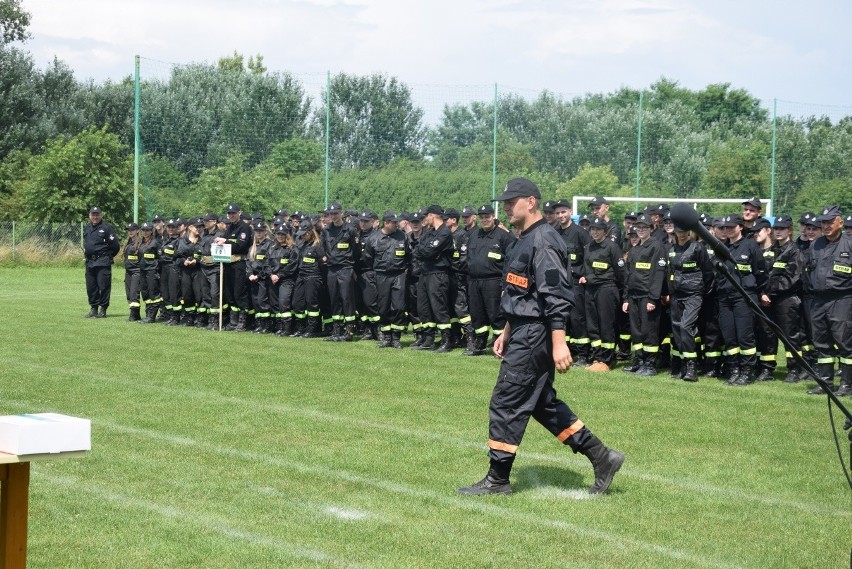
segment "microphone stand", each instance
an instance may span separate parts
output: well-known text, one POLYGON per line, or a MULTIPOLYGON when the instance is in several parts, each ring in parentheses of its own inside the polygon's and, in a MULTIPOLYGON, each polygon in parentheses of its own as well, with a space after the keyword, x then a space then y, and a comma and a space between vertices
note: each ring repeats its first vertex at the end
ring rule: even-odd
MULTIPOLYGON (((846 420, 843 429, 849 431, 848 436, 850 443, 850 469, 852 469, 852 414, 834 393, 831 385, 825 382, 805 360, 783 332, 780 327, 765 314, 762 309, 748 294, 737 279, 733 277, 728 269, 718 257, 714 257, 713 264, 717 271, 722 274, 744 300, 754 314, 772 329, 787 349, 788 353, 792 353, 794 359, 823 390, 829 398, 829 412, 831 412, 831 401, 835 404, 845 416, 846 420)), ((838 452, 848 483, 852 488, 852 479, 847 471, 838 445, 838 452)))

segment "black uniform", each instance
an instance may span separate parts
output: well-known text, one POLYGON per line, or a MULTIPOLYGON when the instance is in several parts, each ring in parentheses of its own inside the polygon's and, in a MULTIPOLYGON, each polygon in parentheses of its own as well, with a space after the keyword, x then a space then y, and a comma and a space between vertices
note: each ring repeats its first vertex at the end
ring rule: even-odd
POLYGON ((246 276, 246 258, 253 242, 253 231, 248 223, 241 219, 233 223, 230 223, 225 230, 224 238, 231 246, 232 263, 224 265, 223 291, 224 303, 230 311, 231 326, 239 330, 245 329, 247 313, 251 307, 248 283, 246 276))
POLYGON ((445 224, 441 224, 437 229, 425 228, 413 251, 413 255, 421 261, 421 276, 419 280, 417 293, 418 303, 418 311, 426 341, 426 347, 433 342, 436 329, 441 332, 442 344, 449 342, 450 319, 449 310, 449 277, 450 259, 453 252, 453 243, 452 234, 445 224))
POLYGON ((140 254, 139 249, 141 244, 141 240, 129 240, 124 248, 125 286, 126 297, 132 316, 134 309, 138 312, 140 305, 141 275, 140 264, 140 254))
POLYGON ((365 255, 371 260, 377 289, 377 309, 383 342, 390 336, 393 347, 399 347, 399 339, 407 324, 405 315, 407 286, 406 279, 411 257, 411 248, 408 235, 398 229, 389 235, 379 229, 366 244, 365 255))
POLYGON ((220 300, 220 264, 212 261, 212 247, 216 238, 225 237, 223 232, 216 230, 209 232, 205 230, 201 237, 201 267, 202 283, 201 300, 199 311, 207 314, 209 329, 218 329, 218 320, 220 300))
POLYGON ((311 337, 318 336, 321 330, 319 297, 322 284, 321 259, 326 254, 320 243, 308 243, 302 240, 299 246, 299 269, 293 295, 293 307, 294 315, 297 320, 297 330, 311 337))
POLYGON ((322 246, 328 258, 327 263, 327 283, 331 313, 331 318, 335 326, 335 336, 342 336, 343 332, 341 326, 354 324, 356 318, 355 313, 355 283, 354 268, 357 243, 356 238, 357 231, 354 226, 344 223, 340 226, 330 225, 323 229, 321 237, 322 246))
POLYGON ((145 323, 153 322, 163 300, 160 291, 160 276, 158 256, 161 245, 159 240, 152 235, 149 241, 142 240, 139 247, 140 265, 140 288, 141 296, 146 306, 146 314, 145 323))
MULTIPOLYGON (((697 374, 696 367, 698 352, 696 341, 698 334, 698 323, 703 301, 714 286, 714 277, 713 268, 706 246, 702 243, 689 239, 682 245, 674 243, 668 253, 667 286, 670 297, 670 310, 673 339, 673 349, 683 361, 681 377, 694 380, 697 374)), ((708 302, 715 303, 715 299, 708 302)))
POLYGON ((805 255, 805 269, 807 273, 812 297, 811 317, 814 349, 817 357, 817 370, 821 378, 833 382, 834 358, 838 357, 841 374, 841 393, 847 396, 852 388, 852 325, 849 324, 852 313, 852 238, 842 233, 840 237, 833 242, 822 236, 815 240, 805 255))
POLYGON ((368 257, 367 248, 368 242, 377 238, 378 231, 371 227, 368 231, 358 230, 356 236, 356 243, 358 247, 358 254, 355 261, 356 289, 356 306, 361 323, 365 330, 365 337, 376 339, 376 332, 380 319, 377 302, 377 290, 376 277, 373 267, 373 259, 368 257))
POLYGON ((280 335, 290 335, 292 331, 293 307, 292 303, 299 263, 299 253, 296 246, 285 246, 276 242, 269 250, 268 255, 270 277, 275 274, 278 280, 271 285, 270 299, 278 319, 280 335))
POLYGON ((475 349, 480 352, 484 350, 489 332, 496 336, 501 333, 506 322, 504 314, 500 311, 500 302, 502 291, 502 279, 507 251, 515 241, 514 235, 495 225, 489 232, 479 227, 471 230, 467 244, 468 288, 470 310, 475 337, 475 349))
POLYGON ((193 243, 187 235, 177 241, 174 258, 174 262, 179 280, 181 294, 180 307, 186 325, 194 325, 196 314, 201 303, 203 274, 201 274, 200 263, 202 256, 202 247, 200 238, 193 243))
MULTIPOLYGON (((729 383, 738 385, 751 382, 757 359, 754 316, 746 302, 725 278, 719 278, 717 282, 719 305, 719 320, 725 348, 723 352, 727 359, 731 373, 729 383)), ((728 248, 735 262, 725 261, 725 266, 756 303, 765 285, 766 275, 763 255, 754 239, 742 238, 735 243, 729 243, 728 248)))
POLYGON ((574 288, 576 310, 571 311, 566 332, 568 342, 577 364, 581 365, 589 361, 590 340, 587 329, 585 312, 586 300, 586 290, 584 286, 580 286, 579 281, 583 271, 585 248, 591 241, 589 233, 573 223, 567 227, 558 229, 566 245, 570 268, 572 284, 574 288))
POLYGON ((654 361, 660 349, 659 340, 661 301, 667 266, 667 256, 666 247, 658 240, 649 237, 631 249, 627 257, 627 272, 625 301, 628 305, 628 315, 630 323, 632 350, 637 358, 649 369, 654 370, 656 365, 654 361), (651 312, 646 308, 651 303, 655 308, 651 312))
POLYGON ((616 331, 616 314, 621 307, 625 277, 624 261, 619 248, 613 241, 605 238, 600 244, 591 239, 584 251, 583 277, 585 278, 586 296, 586 322, 590 340, 590 360, 604 363, 611 368, 615 365, 616 331))
POLYGON ((451 313, 450 321, 452 326, 454 341, 461 340, 460 326, 468 337, 469 347, 473 347, 473 329, 471 324, 472 320, 469 305, 468 278, 468 247, 469 235, 463 228, 457 227, 455 231, 451 232, 453 240, 453 250, 450 260, 448 302, 451 313))
MULTIPOLYGON (((772 380, 777 365, 776 361, 779 340, 774 330, 759 317, 755 322, 757 332, 756 337, 756 345, 758 353, 758 360, 756 370, 756 380, 772 380)), ((768 276, 774 264, 776 256, 776 248, 771 245, 766 248, 760 248, 764 258, 764 266, 768 276)), ((764 312, 774 320, 774 306, 770 305, 769 307, 763 307, 764 312)), ((760 231, 753 231, 754 237, 760 231)))
MULTIPOLYGON (((767 312, 770 317, 782 330, 796 351, 800 352, 805 342, 805 337, 802 320, 802 284, 803 256, 801 250, 791 241, 782 246, 776 245, 774 259, 772 265, 767 267, 768 275, 764 293, 770 298, 771 303, 767 312)), ((800 379, 800 369, 789 352, 787 356, 788 380, 793 381, 800 379)))
POLYGON ((254 316, 256 325, 255 330, 259 332, 266 332, 271 331, 273 314, 269 290, 271 284, 268 279, 270 272, 270 266, 268 258, 268 253, 274 242, 267 238, 255 243, 249 253, 246 263, 246 279, 248 280, 251 293, 252 307, 250 313, 254 316), (254 280, 249 278, 255 276, 254 280))
POLYGON ((160 241, 160 248, 158 253, 160 272, 160 286, 163 299, 163 307, 168 318, 167 324, 174 324, 178 322, 180 306, 180 291, 178 270, 174 263, 176 249, 179 238, 177 234, 172 235, 168 234, 160 241))
POLYGON ((83 240, 85 259, 85 273, 88 301, 90 306, 93 310, 100 309, 103 316, 110 302, 111 286, 111 269, 114 257, 122 247, 111 225, 100 220, 97 224, 88 224, 85 228, 83 234, 83 240))

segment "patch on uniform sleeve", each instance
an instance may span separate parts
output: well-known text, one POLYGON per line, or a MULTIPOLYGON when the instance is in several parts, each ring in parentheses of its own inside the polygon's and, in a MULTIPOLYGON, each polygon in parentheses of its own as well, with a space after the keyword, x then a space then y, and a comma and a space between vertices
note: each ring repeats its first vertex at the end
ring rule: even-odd
POLYGON ((657 263, 659 267, 665 267, 666 265, 667 264, 665 259, 664 258, 660 258, 657 263))
POLYGON ((506 276, 506 282, 508 283, 524 289, 528 288, 529 283, 528 278, 509 272, 506 276))
POLYGON ((623 259, 619 259, 617 263, 618 266, 620 267, 624 267, 625 263, 623 259))
POLYGON ((244 240, 245 238, 246 240, 246 233, 240 233, 240 234, 239 238, 244 240))
POLYGON ((553 287, 558 286, 560 281, 559 276, 559 271, 556 269, 549 269, 545 271, 545 281, 547 285, 553 287))

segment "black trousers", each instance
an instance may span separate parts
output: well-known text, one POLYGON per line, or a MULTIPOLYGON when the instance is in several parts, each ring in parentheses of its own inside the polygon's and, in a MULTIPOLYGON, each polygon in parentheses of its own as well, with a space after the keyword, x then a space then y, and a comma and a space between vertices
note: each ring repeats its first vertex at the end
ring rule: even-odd
POLYGON ((468 284, 467 276, 463 274, 450 271, 449 275, 448 302, 451 309, 451 321, 465 324, 471 322, 469 305, 468 284))
POLYGON ((277 312, 277 317, 288 318, 292 316, 293 297, 296 283, 295 279, 290 278, 288 279, 280 279, 273 287, 270 297, 274 301, 274 308, 277 312))
POLYGON ((300 277, 296 281, 293 296, 293 306, 294 314, 297 318, 312 317, 320 317, 320 305, 319 298, 322 281, 320 277, 300 277))
MULTIPOLYGON (((775 298, 772 303, 774 320, 781 329, 784 334, 790 341, 793 347, 796 351, 801 353, 806 341, 806 336, 802 320, 802 299, 797 295, 790 295, 785 297, 775 298)), ((792 358, 788 355, 787 359, 789 368, 792 358)))
POLYGON ((615 352, 617 335, 616 328, 616 312, 621 309, 618 288, 613 284, 586 286, 586 323, 590 341, 590 356, 592 360, 607 364, 611 369, 615 364, 615 352))
POLYGON ((383 331, 394 330, 403 330, 406 325, 405 309, 406 305, 406 273, 382 273, 375 273, 377 293, 377 311, 383 331))
POLYGON ((419 331, 422 327, 422 321, 420 320, 418 308, 418 294, 420 275, 414 276, 408 273, 406 281, 406 307, 408 318, 412 325, 415 331, 419 331))
POLYGON ((110 302, 112 276, 111 265, 104 265, 90 266, 87 264, 85 272, 85 278, 87 290, 88 302, 91 307, 108 307, 110 302))
POLYGON ((269 281, 262 277, 255 281, 249 281, 252 303, 252 309, 254 314, 262 318, 270 316, 271 306, 269 295, 269 281))
POLYGON ((218 264, 210 266, 202 265, 201 269, 202 275, 202 282, 201 301, 200 306, 210 313, 216 314, 219 310, 220 293, 219 288, 220 273, 218 264))
POLYGON ((203 278, 200 268, 192 269, 180 269, 179 274, 181 294, 181 305, 184 311, 191 314, 197 312, 201 302, 203 278))
POLYGON ((841 366, 852 366, 852 323, 849 318, 852 313, 852 296, 839 297, 835 296, 825 297, 816 293, 812 298, 811 316, 812 320, 813 344, 816 352, 818 364, 832 364, 835 356, 839 357, 841 366))
POLYGON ((723 344, 718 314, 719 314, 718 300, 715 291, 710 294, 703 296, 698 321, 698 332, 700 336, 703 353, 704 358, 712 359, 721 357, 723 344))
POLYGON ((140 290, 142 298, 146 304, 153 304, 161 302, 162 298, 160 294, 160 274, 158 269, 151 269, 140 271, 140 290))
POLYGON ((251 307, 245 261, 238 261, 227 264, 223 264, 223 268, 225 272, 223 280, 223 287, 224 303, 233 311, 249 310, 251 307))
POLYGON ((430 273, 421 275, 418 285, 417 297, 418 301, 418 311, 421 322, 427 328, 449 329, 450 325, 449 304, 449 275, 445 272, 440 273, 430 273))
POLYGON ((471 319, 475 334, 486 335, 491 331, 495 336, 501 333, 505 325, 505 318, 500 308, 502 288, 502 277, 492 277, 494 278, 478 279, 472 278, 468 280, 468 299, 471 319))
MULTIPOLYGON (((756 345, 758 353, 758 369, 766 369, 774 371, 777 366, 776 360, 778 348, 778 338, 774 330, 760 318, 755 318, 756 336, 756 345)), ((768 307, 761 306, 764 312, 772 320, 777 323, 776 306, 773 304, 768 307)))
POLYGON ((126 270, 125 275, 125 288, 126 296, 130 308, 136 308, 140 307, 141 275, 140 271, 138 270, 126 270))
POLYGON ((569 315, 567 326, 566 334, 569 339, 570 347, 573 357, 589 358, 590 342, 586 321, 586 287, 578 283, 577 279, 575 279, 573 289, 575 300, 574 306, 569 315))
POLYGON ((651 300, 646 296, 628 298, 628 314, 630 325, 631 340, 634 350, 642 350, 649 354, 655 354, 659 352, 660 345, 659 341, 661 306, 660 302, 655 302, 655 310, 648 312, 647 305, 651 300))
POLYGON ((353 322, 355 319, 355 282, 354 271, 352 267, 328 267, 327 283, 330 305, 330 313, 332 318, 337 321, 353 322))
POLYGON ((377 277, 374 271, 370 270, 356 273, 356 305, 357 311, 363 322, 378 322, 379 313, 378 306, 377 277))
POLYGON ((522 440, 530 417, 534 418, 561 442, 575 450, 581 447, 590 433, 566 403, 559 399, 553 385, 555 374, 555 365, 552 358, 552 345, 549 327, 543 322, 528 322, 514 325, 510 324, 510 334, 506 342, 497 381, 492 393, 489 411, 489 457, 496 462, 512 461, 522 440))
MULTIPOLYGON (((740 365, 754 367, 757 361, 754 317, 745 300, 737 294, 719 295, 719 318, 724 347, 723 354, 728 357, 728 361, 740 365)), ((757 302, 756 294, 751 293, 752 299, 757 302)))
POLYGON ((702 307, 702 297, 698 295, 681 297, 671 297, 670 308, 672 335, 674 347, 683 359, 693 359, 698 358, 696 340, 698 333, 698 320, 702 307))

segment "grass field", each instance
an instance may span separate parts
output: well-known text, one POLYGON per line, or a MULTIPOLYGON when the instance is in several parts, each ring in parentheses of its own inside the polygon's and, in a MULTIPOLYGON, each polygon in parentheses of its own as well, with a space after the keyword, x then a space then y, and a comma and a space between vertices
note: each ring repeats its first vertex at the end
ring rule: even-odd
POLYGON ((530 425, 513 472, 514 495, 479 498, 457 496, 455 488, 478 480, 486 471, 487 404, 499 364, 494 358, 375 349, 372 342, 338 343, 127 323, 122 270, 115 270, 111 316, 101 321, 80 318, 87 310, 82 269, 0 269, 0 413, 58 412, 92 419, 93 450, 83 459, 32 464, 29 567, 448 567, 672 567, 847 567, 852 543, 852 500, 840 468, 823 397, 806 396, 804 386, 774 382, 733 389, 708 378, 691 385, 664 377, 640 378, 617 371, 600 376, 576 369, 557 379, 557 389, 595 433, 628 456, 608 495, 589 499, 584 490, 593 480, 587 460, 559 444, 537 424, 530 425))

